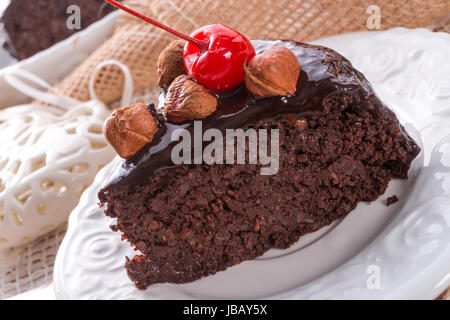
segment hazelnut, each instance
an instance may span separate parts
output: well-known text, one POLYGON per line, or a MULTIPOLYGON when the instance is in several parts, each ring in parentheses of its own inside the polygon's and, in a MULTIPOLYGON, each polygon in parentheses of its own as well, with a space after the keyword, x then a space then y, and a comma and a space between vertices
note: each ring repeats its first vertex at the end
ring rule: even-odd
POLYGON ((278 96, 294 94, 296 90, 297 83, 300 72, 300 66, 297 58, 294 53, 285 47, 281 46, 274 46, 257 55, 249 62, 247 66, 244 65, 245 75, 245 83, 248 90, 253 94, 257 96, 278 96))
POLYGON ((184 47, 186 42, 183 40, 177 40, 170 43, 161 53, 158 59, 157 64, 158 82, 160 86, 169 86, 173 81, 178 76, 186 73, 183 59, 183 55, 184 47))
POLYGON ((145 104, 140 103, 116 109, 105 122, 104 127, 104 134, 107 140, 122 158, 129 159, 146 144, 152 141, 152 140, 159 129, 158 123, 150 112, 145 104))
POLYGON ((175 79, 168 89, 164 106, 164 111, 169 122, 176 123, 180 123, 186 121, 205 118, 211 114, 216 110, 218 102, 217 98, 201 85, 192 80, 186 75, 181 75, 175 79))

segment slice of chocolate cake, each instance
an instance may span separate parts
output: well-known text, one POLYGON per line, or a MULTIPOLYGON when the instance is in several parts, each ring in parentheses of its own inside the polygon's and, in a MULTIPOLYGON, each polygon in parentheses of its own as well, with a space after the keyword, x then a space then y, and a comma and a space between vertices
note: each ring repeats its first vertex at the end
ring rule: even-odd
POLYGON ((7 41, 4 43, 4 47, 17 59, 22 60, 27 58, 43 50, 85 28, 114 10, 114 8, 106 3, 102 0, 11 0, 1 19, 8 37, 7 41), (67 26, 67 21, 74 12, 67 9, 73 5, 79 6, 80 22, 80 29, 69 29, 67 26))
POLYGON ((288 41, 257 40, 252 42, 257 54, 275 46, 283 46, 291 50, 298 59, 301 69, 295 92, 291 95, 256 98, 242 86, 232 94, 219 97, 216 110, 201 121, 203 133, 208 129, 218 129, 225 137, 226 129, 279 129, 279 163, 275 174, 263 175, 260 169, 265 166, 259 161, 255 164, 174 164, 171 156, 173 149, 179 142, 171 139, 175 130, 182 128, 195 135, 195 121, 187 121, 177 124, 157 119, 158 129, 152 141, 119 167, 98 195, 101 203, 106 206, 105 214, 118 220, 112 229, 119 232, 140 252, 126 261, 128 276, 142 290, 155 283, 185 283, 224 270, 245 260, 256 258, 272 248, 288 248, 304 234, 317 230, 344 216, 355 208, 360 201, 373 201, 383 194, 392 178, 406 178, 411 162, 421 151, 401 125, 393 112, 380 101, 363 75, 352 67, 349 61, 333 50, 323 47, 288 41))

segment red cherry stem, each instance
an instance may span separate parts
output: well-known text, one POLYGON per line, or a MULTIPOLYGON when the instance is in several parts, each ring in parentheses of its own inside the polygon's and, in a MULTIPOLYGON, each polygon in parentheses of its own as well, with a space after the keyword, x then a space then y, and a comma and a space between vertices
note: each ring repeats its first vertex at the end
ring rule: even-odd
POLYGON ((114 0, 104 0, 114 6, 135 16, 147 22, 168 32, 174 35, 191 43, 196 46, 200 49, 205 51, 208 49, 209 41, 210 40, 202 41, 194 38, 184 34, 176 30, 171 28, 137 12, 130 8, 129 8, 114 0))

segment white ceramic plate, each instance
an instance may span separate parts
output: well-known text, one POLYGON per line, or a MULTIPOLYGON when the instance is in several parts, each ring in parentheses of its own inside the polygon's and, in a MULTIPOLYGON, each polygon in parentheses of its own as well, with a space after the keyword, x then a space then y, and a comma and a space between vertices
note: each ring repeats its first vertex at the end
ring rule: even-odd
POLYGON ((99 173, 94 183, 83 195, 79 205, 72 213, 67 234, 58 252, 54 272, 56 297, 66 299, 98 299, 221 298, 225 299, 258 298, 324 299, 339 298, 347 299, 394 298, 434 298, 450 284, 450 61, 450 35, 422 30, 394 29, 382 32, 345 34, 315 42, 334 48, 352 61, 355 67, 365 74, 383 101, 394 110, 408 131, 421 146, 422 152, 412 165, 409 180, 393 180, 384 195, 371 204, 362 203, 346 217, 330 226, 303 237, 292 247, 286 250, 271 250, 260 258, 242 263, 227 270, 191 283, 179 285, 169 284, 154 285, 145 291, 136 290, 124 270, 125 255, 133 256, 134 252, 126 242, 121 242, 119 233, 112 232, 108 227, 112 222, 98 207, 97 192, 119 162, 117 158, 99 173), (395 194, 400 198, 399 202, 389 207, 385 205, 386 198, 395 194))

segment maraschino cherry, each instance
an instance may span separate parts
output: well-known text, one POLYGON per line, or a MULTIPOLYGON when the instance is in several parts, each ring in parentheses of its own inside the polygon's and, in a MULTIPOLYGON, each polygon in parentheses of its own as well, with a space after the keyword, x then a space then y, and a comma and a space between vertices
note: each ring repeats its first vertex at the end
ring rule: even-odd
POLYGON ((236 87, 242 83, 244 79, 244 64, 252 59, 255 55, 255 51, 250 41, 237 31, 221 24, 214 24, 205 26, 193 32, 191 36, 196 39, 203 41, 207 40, 209 44, 207 50, 203 50, 191 42, 187 42, 184 51, 184 61, 186 70, 189 76, 193 78, 210 90, 217 92, 226 92, 236 87))
POLYGON ((189 36, 164 25, 129 8, 113 0, 104 0, 107 2, 139 18, 173 34, 178 37, 187 41, 184 51, 184 63, 187 74, 208 89, 215 92, 220 93, 232 90, 241 84, 244 79, 244 63, 248 63, 255 55, 255 51, 250 41, 237 31, 221 24, 214 24, 205 26, 195 31, 189 36))

